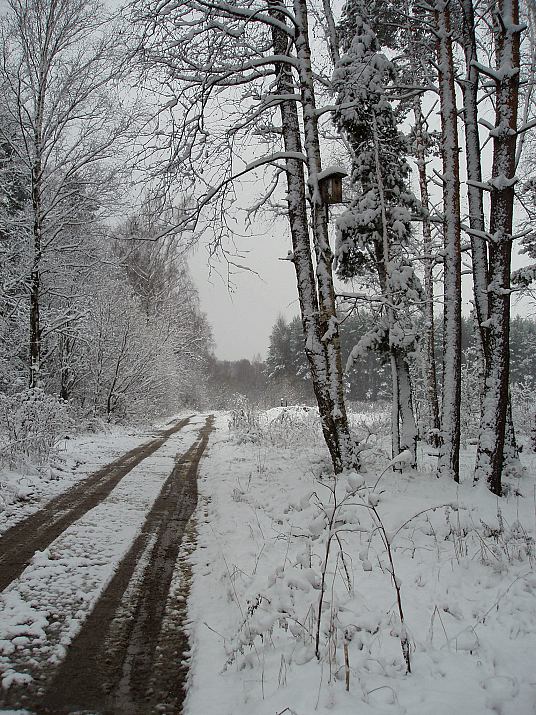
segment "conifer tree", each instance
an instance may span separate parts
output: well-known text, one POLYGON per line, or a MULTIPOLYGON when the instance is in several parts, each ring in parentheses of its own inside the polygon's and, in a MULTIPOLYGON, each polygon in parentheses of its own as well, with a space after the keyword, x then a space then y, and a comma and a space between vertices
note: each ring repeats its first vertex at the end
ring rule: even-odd
POLYGON ((334 75, 334 84, 337 94, 336 124, 345 135, 353 152, 352 182, 357 194, 350 207, 339 220, 336 253, 338 275, 345 280, 375 273, 382 300, 381 319, 369 343, 377 349, 387 351, 390 359, 393 391, 392 398, 393 456, 401 450, 410 449, 415 456, 416 430, 412 402, 408 355, 414 344, 414 333, 409 315, 410 304, 419 299, 421 288, 407 255, 411 234, 411 218, 419 209, 418 201, 408 187, 410 169, 405 157, 407 152, 406 142, 397 129, 395 113, 384 91, 395 75, 393 64, 381 53, 375 33, 367 22, 364 9, 359 1, 350 0, 345 9, 345 19, 341 28, 342 45, 345 52, 338 63, 334 75))

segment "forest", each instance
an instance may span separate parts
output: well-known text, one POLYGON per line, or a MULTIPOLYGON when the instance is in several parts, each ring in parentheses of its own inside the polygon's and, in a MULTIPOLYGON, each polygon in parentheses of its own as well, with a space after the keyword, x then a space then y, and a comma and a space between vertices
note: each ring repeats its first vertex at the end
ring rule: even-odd
POLYGON ((536 324, 534 316, 536 269, 536 1, 520 0, 4 0, 0 12, 0 706, 2 712, 224 715, 397 714, 527 715, 534 711, 536 406, 536 324), (285 244, 271 298, 276 302, 285 276, 292 275, 295 295, 274 320, 261 302, 252 306, 269 336, 267 354, 222 360, 200 289, 218 274, 230 291, 238 274, 265 280, 247 256, 261 255, 261 241, 285 244), (208 261, 202 278, 191 267, 200 250, 208 261))
MULTIPOLYGON (((2 95, 1 314, 2 414, 34 419, 123 419, 136 414, 162 414, 174 404, 200 404, 212 348, 209 328, 186 265, 189 247, 203 241, 232 264, 232 216, 245 215, 248 222, 274 220, 287 227, 300 307, 301 335, 293 322, 293 367, 267 362, 273 369, 306 378, 319 409, 325 438, 336 472, 358 463, 346 415, 346 400, 381 396, 392 401, 392 454, 414 449, 418 432, 438 447, 438 473, 458 480, 463 353, 462 283, 471 283, 473 312, 470 346, 481 410, 475 476, 500 495, 502 470, 516 454, 510 387, 521 380, 510 367, 511 299, 530 290, 533 274, 534 162, 533 119, 534 11, 532 4, 412 3, 348 1, 340 18, 328 3, 225 4, 217 2, 131 3, 113 12, 92 0, 12 0, 2 19, 2 95), (365 388, 351 363, 366 356, 377 381, 365 388), (370 315, 371 326, 351 346, 352 316, 370 315), (244 203, 244 180, 253 179, 257 195, 244 203), (524 266, 512 272, 512 254, 524 256, 524 266)), ((12 424, 5 449, 13 450, 23 437, 12 424)))

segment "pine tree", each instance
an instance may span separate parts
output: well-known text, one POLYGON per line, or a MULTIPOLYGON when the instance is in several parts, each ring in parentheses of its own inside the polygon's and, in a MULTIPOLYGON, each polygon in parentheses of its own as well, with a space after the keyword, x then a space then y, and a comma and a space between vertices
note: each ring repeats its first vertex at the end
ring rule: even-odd
POLYGON ((367 21, 364 10, 359 0, 351 0, 346 6, 341 36, 345 52, 337 65, 334 75, 334 86, 337 92, 336 124, 346 137, 353 152, 352 183, 358 192, 350 207, 339 219, 336 253, 338 275, 345 280, 375 272, 383 301, 381 320, 370 343, 388 352, 391 365, 393 409, 392 413, 393 455, 407 448, 415 454, 417 432, 413 413, 408 353, 414 347, 414 333, 409 314, 411 303, 420 298, 421 286, 406 255, 410 244, 412 215, 419 211, 418 201, 408 187, 410 169, 405 157, 407 153, 406 141, 398 131, 393 107, 386 97, 386 88, 395 76, 394 65, 381 53, 376 36, 367 21))

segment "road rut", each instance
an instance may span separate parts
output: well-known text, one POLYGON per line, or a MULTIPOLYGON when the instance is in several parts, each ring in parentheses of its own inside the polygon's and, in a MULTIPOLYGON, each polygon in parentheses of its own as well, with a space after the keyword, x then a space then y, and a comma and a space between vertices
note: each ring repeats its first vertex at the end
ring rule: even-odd
POLYGON ((43 551, 65 530, 108 496, 126 474, 161 447, 167 439, 188 424, 192 416, 181 420, 168 429, 162 431, 159 436, 128 452, 113 462, 94 473, 72 488, 54 498, 41 510, 15 525, 0 537, 0 591, 4 590, 13 580, 19 577, 37 551, 43 551))
POLYGON ((69 649, 65 658, 35 711, 42 714, 91 713, 122 715, 149 715, 153 713, 178 714, 182 709, 186 671, 183 662, 189 644, 182 628, 176 628, 171 632, 163 632, 162 627, 172 579, 186 526, 197 504, 197 474, 200 460, 206 448, 213 425, 213 417, 209 416, 196 441, 176 463, 147 517, 143 528, 69 649), (132 585, 142 559, 148 561, 138 581, 132 585))

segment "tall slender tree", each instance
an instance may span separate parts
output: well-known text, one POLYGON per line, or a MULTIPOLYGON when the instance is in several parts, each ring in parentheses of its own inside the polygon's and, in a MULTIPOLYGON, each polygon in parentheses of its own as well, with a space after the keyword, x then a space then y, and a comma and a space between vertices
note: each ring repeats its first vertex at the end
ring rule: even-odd
POLYGON ((495 63, 494 69, 475 63, 480 72, 491 80, 495 88, 495 124, 490 130, 493 146, 492 175, 486 186, 490 193, 490 210, 489 231, 487 235, 489 258, 487 291, 488 301, 488 317, 484 325, 487 334, 488 358, 486 362, 482 417, 475 473, 475 480, 486 480, 491 490, 499 496, 502 492, 502 474, 508 407, 509 367, 510 285, 514 205, 514 189, 516 182, 516 148, 517 144, 520 61, 520 35, 524 28, 519 21, 519 5, 517 0, 498 0, 492 7, 495 63))
POLYGON ((391 365, 392 385, 392 444, 393 456, 406 449, 411 451, 415 463, 417 434, 413 410, 408 354, 414 343, 414 332, 408 314, 411 302, 420 299, 420 284, 405 254, 410 242, 412 215, 419 211, 418 201, 408 188, 410 169, 405 157, 406 144, 397 129, 394 111, 386 96, 386 86, 394 77, 394 67, 380 51, 375 34, 365 18, 365 11, 361 2, 352 1, 346 4, 343 40, 344 53, 336 67, 334 82, 337 93, 336 123, 346 136, 354 156, 352 178, 357 194, 349 209, 338 221, 339 235, 337 247, 338 273, 345 278, 355 278, 367 265, 376 271, 383 303, 382 327, 391 365))
MULTIPOLYGON (((339 333, 332 272, 333 255, 329 244, 326 210, 318 183, 322 174, 314 75, 312 68, 307 5, 305 0, 294 0, 289 6, 280 0, 270 0, 267 5, 258 5, 249 0, 239 5, 189 0, 169 12, 158 4, 141 7, 139 18, 145 28, 151 24, 151 38, 147 33, 143 60, 163 71, 162 82, 175 96, 170 105, 175 106, 179 96, 183 111, 181 130, 171 135, 170 143, 176 156, 189 156, 181 168, 198 187, 204 182, 207 190, 188 217, 188 221, 199 221, 203 208, 217 203, 237 178, 261 167, 275 166, 287 182, 288 217, 292 244, 291 260, 295 268, 305 347, 325 438, 335 471, 357 466, 359 461, 348 423, 343 391, 339 333), (271 152, 238 170, 235 147, 241 139, 249 141, 252 130, 278 140, 271 152), (213 171, 208 185, 201 165, 193 161, 200 153, 205 156, 211 152, 230 159, 217 177, 213 171), (221 119, 232 114, 236 106, 237 88, 243 88, 246 109, 223 131, 221 119), (206 128, 213 107, 220 118, 219 128, 213 133, 206 128), (274 126, 274 111, 280 112, 281 126, 274 126), (190 59, 185 69, 183 60, 186 56, 190 59)), ((223 226, 221 215, 216 221, 223 226)))

